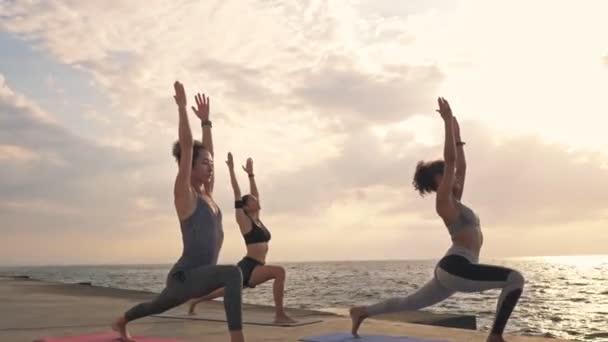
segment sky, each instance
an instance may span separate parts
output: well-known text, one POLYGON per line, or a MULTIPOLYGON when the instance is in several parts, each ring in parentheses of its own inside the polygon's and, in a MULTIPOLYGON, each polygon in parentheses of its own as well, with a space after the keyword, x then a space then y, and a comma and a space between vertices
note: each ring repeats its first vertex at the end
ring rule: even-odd
MULTIPOLYGON (((434 198, 418 196, 411 183, 417 161, 442 158, 443 124, 435 110, 438 95, 447 98, 460 122, 469 167, 463 201, 479 214, 485 238, 481 259, 527 256, 605 254, 608 243, 608 101, 608 30, 604 16, 608 9, 606 1, 550 1, 372 0, 302 1, 298 0, 140 1, 117 0, 112 2, 0 0, 0 265, 173 263, 181 254, 181 238, 171 192, 177 168, 170 149, 177 136, 177 112, 173 97, 173 81, 183 82, 191 104, 197 91, 210 95, 216 162, 216 199, 224 213, 225 240, 219 262, 232 263, 243 257, 246 249, 233 216, 233 201, 225 159, 229 150, 240 164, 252 156, 262 204, 261 218, 273 233, 268 262, 381 259, 424 259, 440 257, 450 245, 448 232, 434 212, 434 198)), ((189 113, 195 139, 202 134, 195 114, 189 113)), ((239 172, 240 188, 248 190, 246 174, 239 172)))

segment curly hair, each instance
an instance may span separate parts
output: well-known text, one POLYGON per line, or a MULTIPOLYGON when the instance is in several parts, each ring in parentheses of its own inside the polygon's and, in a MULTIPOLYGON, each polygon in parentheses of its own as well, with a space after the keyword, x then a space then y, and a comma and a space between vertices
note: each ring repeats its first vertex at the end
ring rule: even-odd
POLYGON ((427 193, 433 192, 437 190, 437 185, 435 182, 435 176, 443 174, 445 162, 442 160, 436 160, 429 162, 419 161, 416 167, 416 170, 414 175, 413 184, 414 188, 423 196, 427 193))
MULTIPOLYGON (((202 142, 195 140, 194 141, 193 145, 193 149, 192 166, 194 167, 195 162, 202 151, 206 151, 205 147, 203 146, 202 142)), ((178 164, 180 162, 181 154, 181 147, 178 140, 173 145, 172 150, 172 154, 175 158, 178 164)))

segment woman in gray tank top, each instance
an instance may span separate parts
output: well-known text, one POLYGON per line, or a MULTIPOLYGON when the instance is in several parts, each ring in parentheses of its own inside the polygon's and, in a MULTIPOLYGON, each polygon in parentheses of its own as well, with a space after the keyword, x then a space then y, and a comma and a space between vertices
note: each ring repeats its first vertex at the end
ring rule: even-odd
POLYGON ((184 303, 191 299, 206 295, 220 288, 225 288, 224 304, 231 342, 244 342, 242 330, 241 305, 241 293, 242 275, 238 267, 231 265, 217 265, 218 257, 223 241, 222 213, 213 199, 214 178, 213 159, 213 147, 209 117, 209 98, 199 94, 195 97, 198 108, 191 107, 200 119, 203 132, 202 143, 193 140, 187 116, 185 91, 180 82, 174 82, 175 94, 174 98, 178 106, 179 120, 178 135, 180 140, 174 145, 173 152, 179 166, 174 186, 174 202, 180 224, 183 246, 182 255, 168 273, 165 287, 157 297, 150 301, 136 305, 119 317, 112 325, 113 329, 119 332, 123 341, 133 341, 126 329, 127 322, 144 317, 161 313, 184 303))
POLYGON ((523 290, 524 278, 518 271, 498 266, 479 264, 479 254, 483 240, 479 217, 468 207, 460 201, 463 194, 466 165, 463 147, 465 143, 461 141, 459 125, 446 100, 439 97, 439 112, 444 122, 445 132, 444 159, 431 162, 420 162, 417 166, 414 178, 414 187, 421 194, 436 192, 436 211, 446 226, 452 241, 452 245, 444 256, 436 265, 433 278, 416 291, 406 296, 391 298, 369 306, 352 307, 350 311, 352 322, 352 332, 356 337, 360 325, 365 318, 385 313, 418 310, 438 303, 446 299, 456 292, 479 292, 491 289, 502 289, 497 302, 495 320, 487 340, 491 342, 505 341, 502 335, 507 322, 523 290))

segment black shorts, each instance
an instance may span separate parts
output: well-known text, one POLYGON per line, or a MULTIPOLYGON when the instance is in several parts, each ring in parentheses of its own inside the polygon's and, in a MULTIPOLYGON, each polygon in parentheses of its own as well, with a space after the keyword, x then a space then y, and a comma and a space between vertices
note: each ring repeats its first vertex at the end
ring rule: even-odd
POLYGON ((248 257, 244 257, 242 260, 237 263, 237 265, 241 270, 243 277, 243 286, 253 288, 256 286, 250 286, 249 283, 252 274, 255 268, 259 266, 263 266, 264 264, 252 258, 248 257))

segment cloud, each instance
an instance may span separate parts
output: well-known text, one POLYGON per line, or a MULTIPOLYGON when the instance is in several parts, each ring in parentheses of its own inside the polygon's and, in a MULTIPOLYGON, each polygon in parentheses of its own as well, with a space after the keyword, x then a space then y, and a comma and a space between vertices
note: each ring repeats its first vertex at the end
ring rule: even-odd
POLYGON ((491 137, 491 133, 480 127, 470 133, 475 145, 471 150, 472 156, 469 181, 467 189, 467 198, 477 204, 488 216, 487 222, 491 225, 504 223, 524 227, 530 224, 556 225, 605 217, 605 209, 608 202, 608 194, 601 190, 608 185, 608 170, 602 167, 607 157, 600 152, 588 151, 569 151, 568 147, 562 144, 544 142, 537 136, 524 136, 512 137, 498 143, 491 137))
MULTIPOLYGON (((268 184, 270 191, 276 195, 265 196, 266 201, 271 201, 273 208, 277 210, 308 212, 314 209, 320 211, 329 206, 332 202, 357 193, 359 197, 364 197, 365 189, 380 186, 391 188, 397 188, 403 185, 406 175, 406 170, 411 164, 413 154, 408 153, 412 147, 388 144, 368 129, 357 129, 349 132, 343 143, 339 146, 335 157, 327 159, 319 163, 290 172, 284 172, 272 175, 272 183, 268 184), (277 194, 289 188, 289 196, 279 198, 277 194)), ((412 140, 410 134, 401 135, 404 141, 412 140)))
POLYGON ((108 125, 112 122, 106 117, 105 117, 99 113, 91 106, 86 106, 84 110, 83 115, 85 119, 89 120, 106 125, 108 125))
POLYGON ((111 227, 117 223, 112 220, 133 216, 129 211, 122 210, 129 197, 143 190, 124 181, 124 176, 142 167, 146 168, 147 162, 143 156, 99 145, 75 135, 62 126, 50 115, 22 95, 14 93, 4 81, 0 85, 0 173, 0 208, 3 218, 3 229, 12 230, 46 230, 60 228, 65 232, 71 229, 86 229, 94 225, 111 227), (108 212, 115 212, 113 219, 109 219, 108 212), (100 207, 105 207, 105 212, 100 211, 100 207), (96 218, 101 220, 93 225, 96 218))
POLYGON ((126 1, 117 1, 110 10, 98 4, 66 1, 50 3, 5 5, 3 9, 7 15, 2 27, 42 46, 60 61, 89 71, 117 108, 128 115, 140 118, 138 124, 150 128, 150 120, 173 122, 175 118, 165 115, 173 106, 170 96, 172 82, 176 78, 183 80, 191 91, 203 89, 222 99, 217 108, 226 113, 252 105, 271 113, 276 109, 313 106, 315 111, 331 109, 327 115, 347 118, 393 120, 419 108, 441 82, 441 72, 434 66, 400 63, 389 60, 381 63, 379 70, 367 60, 369 56, 356 52, 366 45, 378 50, 394 43, 394 38, 406 34, 399 21, 380 20, 363 25, 351 3, 317 1, 306 4, 297 2, 264 2, 248 4, 237 1, 198 3, 186 1, 145 7, 126 1), (189 27, 197 27, 198 40, 184 39, 184 35, 193 36, 189 27), (157 16, 163 14, 164 25, 158 25, 157 16), (235 12, 240 13, 238 23, 233 22, 235 12), (110 28, 102 24, 110 21, 114 23, 110 28), (205 25, 200 24, 200 17, 206 17, 205 25))
MULTIPOLYGON (((0 110, 5 113, 9 111, 16 111, 19 113, 25 113, 24 115, 29 116, 33 120, 46 124, 53 124, 57 121, 38 106, 30 102, 22 95, 14 93, 9 87, 5 79, 4 75, 0 74, 0 110)), ((11 122, 8 122, 11 118, 3 116, 3 125, 12 123, 17 124, 17 122, 12 122, 13 121, 18 121, 19 118, 13 118, 11 122)), ((8 129, 18 129, 20 126, 12 126, 8 129)))
POLYGON ((66 215, 71 216, 78 215, 78 208, 47 200, 35 200, 15 201, 6 201, 0 202, 0 208, 7 211, 21 215, 39 215, 41 214, 55 216, 53 215, 62 216, 66 215))
MULTIPOLYGON (((588 63, 589 55, 596 59, 604 32, 594 28, 604 21, 598 6, 584 9, 594 13, 585 24, 565 27, 562 22, 571 15, 565 6, 554 6, 548 15, 544 6, 524 3, 503 6, 462 3, 446 6, 347 1, 259 1, 182 1, 147 4, 116 0, 110 8, 99 2, 63 1, 0 2, 0 28, 23 39, 60 62, 92 74, 96 90, 112 104, 107 111, 83 106, 82 115, 89 126, 76 134, 25 96, 13 92, 0 77, 0 155, 3 228, 15 229, 27 226, 30 232, 87 230, 91 240, 111 232, 120 235, 122 249, 140 245, 141 230, 152 231, 157 239, 177 238, 170 188, 176 167, 168 152, 178 130, 172 85, 175 78, 184 81, 190 100, 197 90, 211 95, 217 168, 223 168, 222 159, 230 149, 239 160, 254 156, 266 217, 277 230, 278 242, 273 248, 280 255, 291 257, 298 240, 325 230, 330 232, 324 256, 336 249, 334 241, 349 232, 350 243, 338 248, 345 253, 354 248, 365 248, 376 238, 375 256, 382 256, 384 245, 396 247, 394 257, 398 257, 403 239, 418 238, 426 247, 445 234, 431 229, 439 224, 430 199, 418 197, 410 185, 415 164, 419 159, 441 157, 441 130, 436 121, 421 120, 418 114, 433 115, 436 96, 446 94, 463 115, 470 169, 464 199, 480 214, 483 226, 501 233, 512 227, 542 230, 541 224, 574 224, 588 218, 603 219, 606 198, 598 189, 605 185, 604 157, 591 152, 569 153, 566 146, 550 144, 536 135, 574 143, 596 137, 594 143, 605 145, 603 126, 592 118, 601 110, 605 77, 588 63), (514 30, 503 24, 516 16, 520 24, 514 30), (508 127, 518 134, 500 140, 508 127), (538 13, 548 20, 537 30, 538 13), (21 213, 32 213, 24 222, 21 213), (403 232, 404 225, 416 232, 403 232)), ((217 197, 227 212, 231 205, 231 194, 225 169, 218 171, 217 197)), ((241 256, 243 249, 237 233, 224 250, 229 256, 241 256)), ((193 132, 198 139, 201 130, 193 119, 193 132)), ((53 75, 50 86, 62 76, 53 75)))
POLYGON ((355 65, 351 59, 345 56, 331 56, 320 63, 312 70, 305 69, 300 72, 301 81, 294 88, 293 93, 305 103, 343 119, 354 119, 360 124, 396 122, 423 111, 428 110, 428 104, 432 102, 442 78, 441 70, 434 66, 419 66, 404 64, 385 67, 381 72, 367 73, 359 66, 355 65))
POLYGON ((157 206, 154 199, 150 197, 139 197, 135 199, 135 206, 143 210, 150 210, 157 209, 157 206))
POLYGON ((37 153, 33 151, 19 146, 11 145, 0 145, 0 160, 11 160, 17 163, 25 163, 30 162, 34 160, 40 159, 40 157, 37 153))
POLYGON ((54 75, 52 74, 48 74, 45 80, 45 83, 49 90, 53 90, 54 91, 61 95, 65 95, 65 89, 59 86, 58 85, 54 75))
MULTIPOLYGON (((114 150, 100 148, 84 139, 75 135, 57 123, 57 120, 21 95, 13 93, 6 83, 2 81, 0 96, 0 120, 3 124, 0 128, 0 140, 5 146, 10 145, 10 151, 22 151, 21 155, 44 156, 46 158, 31 158, 30 170, 21 176, 24 181, 35 179, 36 169, 43 170, 49 179, 57 178, 73 179, 94 171, 100 173, 125 164, 126 160, 122 158, 115 158, 114 150), (109 165, 106 161, 114 159, 115 165, 109 165)), ((4 158, 3 162, 10 165, 12 160, 4 158)))
MULTIPOLYGON (((601 167, 606 160, 604 155, 587 151, 569 152, 565 146, 547 143, 534 136, 516 136, 497 141, 486 127, 475 122, 467 121, 462 123, 464 138, 469 142, 466 146, 466 155, 469 165, 464 201, 477 211, 485 225, 492 229, 496 227, 509 228, 514 226, 524 228, 532 224, 557 225, 596 218, 601 220, 606 214, 605 209, 608 205, 608 194, 602 190, 608 187, 608 169, 601 167)), ((411 184, 416 163, 420 160, 431 160, 442 157, 442 145, 426 146, 414 142, 411 133, 395 125, 385 136, 380 136, 367 129, 351 131, 334 158, 288 173, 272 175, 272 182, 262 187, 266 205, 274 210, 298 213, 319 213, 334 203, 348 198, 358 201, 367 202, 366 193, 378 188, 387 189, 383 203, 391 204, 382 211, 382 215, 397 215, 401 212, 420 213, 419 218, 424 220, 433 218, 432 200, 422 200, 414 190, 411 184), (283 196, 287 188, 290 196, 283 196)), ((441 124, 435 123, 436 130, 442 130, 441 124)))

